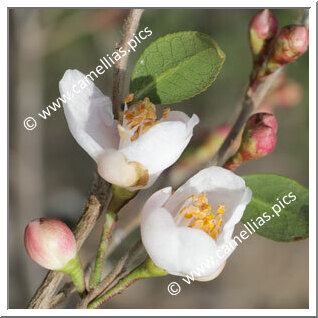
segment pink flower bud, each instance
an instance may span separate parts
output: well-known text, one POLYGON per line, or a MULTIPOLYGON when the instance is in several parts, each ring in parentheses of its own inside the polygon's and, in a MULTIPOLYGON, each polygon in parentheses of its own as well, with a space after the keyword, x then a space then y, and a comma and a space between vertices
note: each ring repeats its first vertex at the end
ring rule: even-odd
POLYGON ((252 50, 254 54, 259 54, 264 48, 266 43, 270 40, 276 35, 278 28, 278 22, 274 14, 267 9, 265 9, 255 14, 250 23, 249 29, 250 35, 250 42, 252 50))
POLYGON ((51 270, 61 270, 66 266, 68 262, 76 257, 76 242, 73 234, 66 224, 56 219, 40 218, 29 223, 25 230, 24 242, 26 250, 31 259, 40 265, 51 270))
POLYGON ((258 113, 251 116, 247 122, 245 129, 243 134, 242 141, 239 151, 241 153, 243 160, 257 159, 262 157, 270 153, 274 150, 276 143, 277 122, 275 116, 272 114, 262 113, 258 113))
POLYGON ((304 26, 291 25, 283 28, 280 32, 274 44, 273 50, 271 55, 269 59, 269 64, 273 63, 281 66, 285 64, 290 63, 294 61, 306 51, 309 41, 309 33, 308 29, 304 26))
POLYGON ((274 150, 276 143, 277 122, 275 117, 273 114, 263 113, 256 113, 251 116, 247 122, 246 126, 244 130, 240 147, 237 153, 233 156, 225 163, 224 168, 231 170, 235 170, 239 165, 246 161, 253 159, 258 159, 263 157, 269 154, 274 150))

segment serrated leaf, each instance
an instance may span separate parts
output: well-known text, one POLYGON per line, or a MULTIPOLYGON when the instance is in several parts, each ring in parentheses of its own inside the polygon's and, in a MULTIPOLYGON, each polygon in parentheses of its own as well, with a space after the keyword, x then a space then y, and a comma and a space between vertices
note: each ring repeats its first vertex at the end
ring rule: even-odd
POLYGON ((215 41, 209 35, 194 31, 188 31, 169 34, 160 38, 150 44, 142 54, 135 65, 131 75, 130 92, 135 94, 135 99, 139 100, 145 97, 149 97, 152 102, 163 104, 175 103, 192 97, 207 89, 214 81, 219 73, 226 57, 215 41))
POLYGON ((246 224, 249 222, 259 235, 276 241, 280 241, 284 242, 308 238, 309 234, 309 196, 308 189, 297 182, 291 179, 282 176, 267 174, 260 174, 258 175, 252 175, 243 177, 248 187, 250 187, 253 193, 251 202, 247 207, 241 221, 246 224), (253 225, 251 219, 257 224, 258 229, 253 225), (265 219, 264 212, 267 213, 265 219), (265 221, 264 225, 262 219, 265 221))

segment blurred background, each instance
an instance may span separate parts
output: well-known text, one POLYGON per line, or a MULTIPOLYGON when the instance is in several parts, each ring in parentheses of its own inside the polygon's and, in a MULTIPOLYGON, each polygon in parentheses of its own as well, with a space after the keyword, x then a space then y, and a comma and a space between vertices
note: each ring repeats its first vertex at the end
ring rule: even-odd
MULTIPOLYGON (((121 38, 123 22, 129 10, 109 9, 9 9, 9 88, 10 105, 9 110, 10 191, 9 233, 9 308, 26 308, 27 304, 46 274, 45 270, 30 260, 24 250, 23 241, 24 228, 30 220, 41 217, 60 218, 72 228, 81 214, 95 173, 95 164, 77 144, 69 132, 62 109, 46 120, 38 120, 38 126, 32 131, 27 131, 23 126, 23 120, 30 115, 38 118, 37 114, 59 96, 58 83, 66 69, 75 68, 85 73, 95 69, 101 57, 113 52, 116 44, 121 38)), ((214 281, 202 283, 182 284, 181 278, 169 276, 137 282, 122 295, 105 304, 103 308, 308 308, 308 241, 289 243, 279 243, 254 235, 240 245, 231 257, 221 275, 214 281), (178 296, 171 296, 167 291, 167 285, 172 281, 178 281, 183 289, 178 296)), ((130 56, 128 74, 145 47, 162 35, 184 30, 195 30, 208 34, 214 38, 226 55, 226 61, 216 82, 205 92, 194 98, 172 106, 189 114, 197 113, 201 120, 200 127, 195 129, 193 144, 221 125, 231 123, 234 118, 251 70, 251 57, 247 33, 249 20, 258 10, 240 9, 221 10, 217 9, 150 9, 145 11, 139 29, 147 27, 154 33, 141 43, 130 56)), ((286 69, 287 81, 294 83, 294 99, 289 104, 275 109, 279 124, 278 141, 275 151, 268 157, 245 164, 236 171, 241 175, 259 173, 275 173, 290 177, 308 186, 308 153, 309 149, 308 126, 308 52, 286 69)), ((153 188, 138 195, 132 204, 120 213, 120 221, 114 235, 114 245, 126 236, 125 243, 110 253, 107 270, 111 269, 122 253, 138 239, 138 211, 145 199, 156 189, 174 181, 171 170, 164 173, 153 188)), ((80 252, 83 262, 89 262, 94 256, 101 229, 100 223, 80 252)), ((273 10, 281 26, 297 22, 303 11, 299 10, 273 10)), ((108 70, 94 82, 106 95, 111 95, 112 83, 112 70, 108 70)), ((59 307, 71 308, 78 299, 74 296, 67 302, 59 307)))

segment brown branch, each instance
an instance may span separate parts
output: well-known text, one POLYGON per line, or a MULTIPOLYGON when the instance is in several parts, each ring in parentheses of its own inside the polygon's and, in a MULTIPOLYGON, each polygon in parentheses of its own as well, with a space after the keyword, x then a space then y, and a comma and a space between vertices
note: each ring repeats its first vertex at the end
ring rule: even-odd
MULTIPOLYGON (((70 281, 70 282, 65 283, 63 286, 51 300, 49 307, 50 308, 52 308, 63 302, 67 297, 76 292, 77 292, 73 282, 70 281)), ((91 270, 91 267, 90 262, 89 262, 85 270, 85 278, 86 286, 88 286, 89 279, 91 270)))
POLYGON ((255 109, 259 107, 261 103, 268 93, 271 87, 275 84, 277 76, 281 70, 279 70, 267 77, 259 86, 254 93, 251 93, 250 86, 246 92, 242 104, 241 110, 230 132, 218 151, 209 163, 208 166, 215 165, 221 165, 225 162, 227 155, 228 151, 231 147, 236 139, 239 135, 246 122, 255 109))
MULTIPOLYGON (((94 182, 93 187, 84 212, 75 229, 74 233, 77 243, 77 248, 79 250, 93 228, 98 218, 108 204, 111 196, 110 186, 104 180, 97 176, 97 180, 94 182)), ((116 62, 114 70, 113 87, 113 94, 112 99, 113 103, 114 115, 118 117, 121 105, 123 99, 124 85, 130 47, 128 45, 128 41, 134 36, 133 33, 137 30, 141 16, 144 10, 142 9, 131 9, 127 18, 124 28, 124 34, 120 46, 128 53, 116 62)), ((61 292, 52 299, 65 274, 53 271, 49 271, 41 286, 40 286, 30 302, 28 308, 50 308, 63 300, 69 295, 70 289, 66 289, 62 288, 61 292)))
POLYGON ((124 27, 124 34, 120 44, 116 46, 117 52, 121 48, 128 53, 116 62, 114 67, 113 88, 112 96, 113 104, 113 110, 115 117, 119 118, 119 113, 121 110, 121 104, 124 98, 124 88, 125 78, 130 48, 128 44, 128 41, 133 38, 136 31, 138 27, 140 19, 143 13, 144 9, 131 9, 126 20, 124 27))
POLYGON ((253 101, 250 97, 246 96, 245 95, 242 105, 242 109, 229 134, 225 140, 215 156, 212 160, 212 164, 210 162, 210 166, 216 164, 222 165, 228 150, 232 145, 246 122, 253 111, 255 107, 253 101))
POLYGON ((49 308, 52 308, 56 306, 62 302, 70 295, 75 292, 76 292, 76 289, 73 283, 71 282, 67 283, 63 286, 63 287, 52 299, 49 305, 49 308))
MULTIPOLYGON (((98 218, 104 210, 108 203, 111 196, 110 185, 104 181, 101 177, 97 176, 92 188, 90 195, 83 213, 76 226, 74 233, 77 243, 77 249, 79 250, 86 239, 92 230, 98 218)), ((36 292, 29 304, 28 308, 30 309, 49 308, 53 297, 59 285, 63 278, 64 274, 56 271, 49 271, 46 277, 36 292)))

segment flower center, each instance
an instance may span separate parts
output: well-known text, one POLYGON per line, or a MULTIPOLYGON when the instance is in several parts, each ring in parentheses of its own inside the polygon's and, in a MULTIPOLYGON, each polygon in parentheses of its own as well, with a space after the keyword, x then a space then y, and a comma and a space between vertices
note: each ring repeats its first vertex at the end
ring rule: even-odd
MULTIPOLYGON (((160 119, 157 119, 156 108, 154 104, 150 102, 149 98, 144 98, 144 101, 138 101, 135 106, 131 109, 126 109, 123 113, 123 126, 119 125, 118 129, 120 137, 126 139, 130 138, 131 142, 132 141, 136 140, 139 136, 147 131, 147 130, 160 122, 160 119)), ((162 119, 166 119, 169 115, 170 109, 166 107, 163 111, 162 119)), ((131 94, 126 97, 125 102, 127 104, 133 100, 133 94, 131 94)))
POLYGON ((218 204, 218 207, 216 211, 213 211, 211 205, 208 204, 208 200, 205 193, 203 192, 198 195, 193 195, 188 198, 184 207, 180 210, 179 215, 182 215, 184 219, 188 219, 188 227, 202 230, 214 239, 220 234, 223 223, 222 217, 227 207, 222 204, 218 204))

